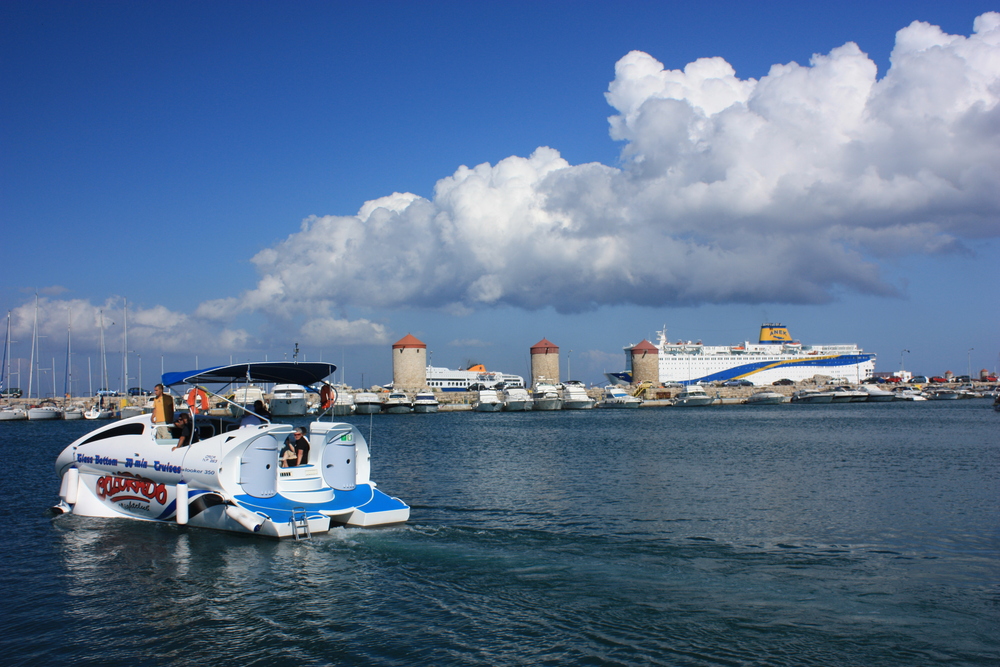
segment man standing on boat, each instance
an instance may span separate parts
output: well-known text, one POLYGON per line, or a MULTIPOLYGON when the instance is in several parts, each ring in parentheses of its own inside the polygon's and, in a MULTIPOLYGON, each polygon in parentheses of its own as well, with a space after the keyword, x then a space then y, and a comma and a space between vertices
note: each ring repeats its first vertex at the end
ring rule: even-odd
POLYGON ((157 383, 154 388, 153 410, 152 419, 157 439, 163 439, 172 437, 168 430, 174 419, 174 408, 172 396, 164 393, 164 385, 157 383))

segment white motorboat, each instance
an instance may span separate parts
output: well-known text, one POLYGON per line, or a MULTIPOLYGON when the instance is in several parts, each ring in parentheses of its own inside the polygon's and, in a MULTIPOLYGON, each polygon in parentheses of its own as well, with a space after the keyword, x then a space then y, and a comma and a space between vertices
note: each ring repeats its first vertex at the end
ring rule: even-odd
POLYGON ((380 395, 373 392, 359 392, 354 395, 353 399, 356 414, 379 414, 382 410, 382 405, 383 401, 380 395))
POLYGON ((19 421, 28 419, 27 411, 22 408, 10 405, 6 406, 0 407, 0 421, 19 421))
POLYGON ((503 403, 496 390, 490 389, 488 390, 481 390, 477 392, 477 399, 473 405, 473 410, 479 412, 497 412, 502 411, 503 403))
POLYGON ((685 386, 674 399, 672 405, 676 407, 697 407, 711 405, 715 399, 707 394, 705 390, 702 386, 695 384, 685 386))
POLYGON ((891 392, 872 385, 863 385, 860 389, 868 394, 867 402, 886 402, 895 400, 895 395, 891 392))
POLYGON ((540 381, 535 384, 532 395, 532 400, 533 410, 539 411, 560 410, 562 407, 562 399, 557 389, 554 385, 540 381))
MULTIPOLYGON (((230 413, 235 417, 241 417, 249 411, 252 411, 255 404, 258 400, 262 404, 266 405, 264 392, 262 388, 255 385, 251 384, 236 388, 229 400, 229 405, 230 413)), ((201 409, 208 411, 207 407, 201 409)))
POLYGON ((274 386, 271 392, 271 397, 268 403, 268 409, 272 416, 291 417, 305 416, 308 408, 306 396, 306 390, 302 385, 294 384, 280 384, 274 386))
POLYGON ((62 410, 55 405, 43 403, 39 405, 30 407, 27 410, 28 420, 55 420, 62 419, 62 410))
MULTIPOLYGON (((176 449, 176 439, 158 439, 148 414, 104 425, 69 444, 57 458, 56 471, 61 479, 57 511, 92 517, 123 518, 172 523, 280 538, 302 538, 329 530, 334 525, 369 526, 406 522, 411 509, 401 500, 384 494, 370 479, 370 453, 365 438, 355 426, 345 423, 317 421, 308 426, 309 463, 292 467, 279 467, 279 452, 293 427, 266 421, 258 425, 241 427, 235 418, 196 414, 191 445, 176 449)), ((171 388, 183 383, 203 385, 241 380, 248 376, 259 382, 314 383, 333 373, 335 365, 315 362, 258 362, 163 375, 163 384, 171 388)))
POLYGON ((391 391, 382 404, 382 412, 389 414, 406 414, 412 412, 412 401, 404 392, 398 391, 391 391))
POLYGON ((774 391, 764 390, 752 394, 743 402, 748 405, 761 405, 780 404, 786 402, 787 398, 782 394, 774 391))
POLYGON ((567 410, 573 410, 590 409, 594 407, 595 401, 587 394, 585 386, 581 382, 569 380, 563 383, 561 392, 562 400, 562 409, 567 410))
POLYGON ((433 391, 423 391, 418 393, 414 396, 413 405, 413 413, 434 413, 438 412, 439 406, 439 401, 433 391))
POLYGON ((813 404, 830 403, 834 400, 834 395, 830 392, 811 390, 801 390, 793 393, 791 397, 791 403, 813 404))
POLYGON ((960 398, 960 394, 956 389, 940 388, 926 392, 928 400, 956 400, 960 398))
POLYGON ((526 389, 522 387, 508 387, 503 390, 502 399, 504 411, 526 411, 532 409, 532 400, 526 389))
POLYGON ((63 420, 80 420, 84 419, 84 411, 80 408, 75 406, 71 406, 63 409, 63 420))
POLYGON ((609 385, 604 388, 602 398, 598 404, 598 408, 638 408, 643 401, 639 398, 628 394, 621 385, 609 385))
POLYGON ((354 397, 341 386, 336 392, 333 400, 332 413, 333 416, 345 416, 353 414, 355 410, 355 406, 354 397))
POLYGON ((95 405, 84 412, 84 418, 88 420, 98 420, 111 419, 113 416, 113 411, 109 409, 103 408, 98 405, 95 405))

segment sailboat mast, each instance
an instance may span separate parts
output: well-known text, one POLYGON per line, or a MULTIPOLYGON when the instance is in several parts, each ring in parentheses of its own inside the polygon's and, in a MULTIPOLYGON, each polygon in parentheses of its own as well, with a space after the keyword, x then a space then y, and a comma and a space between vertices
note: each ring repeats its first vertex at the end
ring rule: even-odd
POLYGON ((7 316, 7 323, 5 343, 3 357, 3 362, 0 366, 0 392, 7 388, 7 383, 9 380, 9 364, 10 338, 11 326, 10 324, 11 314, 9 310, 7 316))
POLYGON ((36 292, 35 299, 35 305, 33 321, 33 328, 30 361, 29 369, 28 398, 31 398, 32 394, 35 363, 35 359, 37 339, 37 323, 38 297, 36 292))
POLYGON ((101 390, 106 390, 109 388, 106 356, 106 351, 104 331, 103 309, 100 312, 100 339, 101 361, 101 375, 102 379, 101 384, 101 390))
POLYGON ((67 339, 67 349, 66 372, 64 382, 64 395, 69 399, 72 395, 72 360, 71 339, 72 317, 72 310, 70 310, 69 315, 67 339))
POLYGON ((123 345, 123 367, 122 390, 122 395, 126 395, 128 387, 128 346, 127 323, 127 298, 124 301, 123 345))

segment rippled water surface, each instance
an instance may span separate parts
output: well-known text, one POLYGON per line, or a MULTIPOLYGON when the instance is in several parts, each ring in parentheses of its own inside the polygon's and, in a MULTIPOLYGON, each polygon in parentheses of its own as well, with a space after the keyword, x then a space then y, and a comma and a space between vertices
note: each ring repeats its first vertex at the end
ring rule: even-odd
POLYGON ((195 665, 438 665, 997 665, 1000 658, 1000 417, 983 401, 707 408, 507 414, 463 413, 350 418, 372 439, 373 476, 383 490, 412 504, 410 523, 386 529, 340 529, 304 542, 280 542, 170 525, 65 516, 53 518, 45 510, 58 499, 53 459, 67 443, 93 426, 85 422, 0 423, 0 451, 6 470, 0 514, 7 528, 2 544, 0 646, 5 664, 195 665))

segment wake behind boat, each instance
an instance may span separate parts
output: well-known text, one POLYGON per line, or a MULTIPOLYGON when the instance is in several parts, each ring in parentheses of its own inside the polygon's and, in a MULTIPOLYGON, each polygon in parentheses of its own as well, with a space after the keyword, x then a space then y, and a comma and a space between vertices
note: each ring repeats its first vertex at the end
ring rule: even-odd
MULTIPOLYGON (((149 413, 105 425, 69 444, 57 458, 56 471, 61 479, 59 511, 93 517, 115 517, 167 522, 275 537, 304 537, 329 530, 334 525, 368 526, 406 522, 409 517, 409 506, 377 489, 370 477, 370 455, 366 440, 354 425, 317 420, 308 426, 308 463, 292 467, 278 467, 282 444, 292 433, 292 426, 261 420, 259 424, 242 426, 235 418, 201 415, 195 407, 192 411, 191 445, 177 448, 178 440, 153 423, 149 413)), ((315 383, 334 373, 335 365, 324 363, 257 362, 163 375, 163 384, 168 387, 228 383, 246 379, 255 382, 315 383)))

